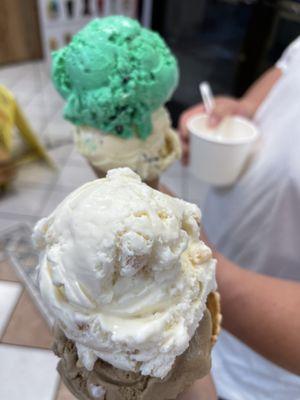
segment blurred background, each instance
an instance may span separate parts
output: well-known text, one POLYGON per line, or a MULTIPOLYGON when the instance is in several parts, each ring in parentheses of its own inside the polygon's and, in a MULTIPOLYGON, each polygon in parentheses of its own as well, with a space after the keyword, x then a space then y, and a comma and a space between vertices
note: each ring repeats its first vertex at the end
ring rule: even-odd
MULTIPOLYGON (((167 42, 178 59, 180 70, 180 84, 168 106, 175 126, 181 111, 200 101, 198 87, 200 81, 210 81, 214 93, 240 96, 256 78, 279 58, 283 50, 300 34, 300 1, 276 0, 98 0, 1 0, 0 19, 0 83, 13 94, 13 99, 4 91, 0 95, 0 196, 0 399, 13 400, 65 400, 74 399, 60 382, 55 370, 56 358, 49 350, 51 343, 51 335, 48 327, 21 283, 19 277, 11 267, 11 263, 33 266, 37 262, 30 243, 30 228, 40 218, 49 214, 64 197, 78 186, 95 177, 87 162, 74 150, 72 140, 73 126, 62 118, 63 101, 54 89, 50 77, 51 52, 67 44, 75 33, 93 18, 116 14, 120 14, 139 19, 142 24, 159 32, 167 42), (8 134, 10 127, 14 133, 11 139, 8 134), (45 148, 52 160, 46 156, 45 148), (8 258, 13 253, 15 259, 8 258), (18 109, 16 113, 15 99, 18 109)), ((164 175, 162 180, 179 196, 201 205, 206 194, 206 186, 194 178, 177 161, 164 175)))
POLYGON ((276 0, 190 0, 187 4, 179 0, 38 0, 29 0, 25 2, 18 0, 2 0, 0 64, 3 67, 40 60, 49 63, 51 51, 61 47, 68 43, 73 35, 92 18, 113 14, 122 14, 137 18, 144 24, 160 32, 176 55, 179 61, 181 73, 180 85, 170 105, 174 111, 175 118, 181 110, 198 101, 197 83, 201 80, 210 80, 215 92, 240 95, 251 82, 279 58, 284 48, 298 35, 300 19, 300 1, 276 0))

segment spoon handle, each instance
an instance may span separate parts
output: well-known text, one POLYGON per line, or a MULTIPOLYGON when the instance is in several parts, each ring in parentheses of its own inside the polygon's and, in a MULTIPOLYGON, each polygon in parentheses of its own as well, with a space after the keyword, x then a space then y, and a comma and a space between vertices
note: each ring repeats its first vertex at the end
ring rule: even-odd
POLYGON ((210 114, 212 111, 215 105, 214 99, 211 88, 208 82, 203 82, 199 84, 200 95, 201 94, 205 109, 206 113, 210 114))

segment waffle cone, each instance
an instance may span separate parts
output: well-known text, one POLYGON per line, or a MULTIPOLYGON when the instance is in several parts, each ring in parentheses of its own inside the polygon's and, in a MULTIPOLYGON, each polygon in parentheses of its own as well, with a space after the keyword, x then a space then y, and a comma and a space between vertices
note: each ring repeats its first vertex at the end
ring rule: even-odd
POLYGON ((220 300, 220 294, 217 292, 211 292, 208 297, 206 305, 211 315, 212 325, 212 329, 211 342, 213 346, 215 344, 220 333, 221 327, 222 318, 220 300))

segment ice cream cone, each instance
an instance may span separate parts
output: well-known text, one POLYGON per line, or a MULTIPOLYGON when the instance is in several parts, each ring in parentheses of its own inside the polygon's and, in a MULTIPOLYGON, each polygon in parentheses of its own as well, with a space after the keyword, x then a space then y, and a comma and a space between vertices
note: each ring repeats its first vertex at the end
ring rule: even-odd
POLYGON ((64 117, 77 126, 75 141, 77 148, 95 168, 105 172, 113 168, 128 167, 134 171, 145 181, 151 182, 159 177, 164 170, 176 159, 180 158, 180 144, 176 133, 172 130, 170 118, 164 106, 171 97, 178 83, 179 73, 176 59, 162 38, 156 33, 143 27, 135 20, 120 15, 93 20, 74 36, 69 45, 53 53, 52 76, 55 87, 65 100, 64 117))
MULTIPOLYGON (((143 375, 137 373, 120 370, 101 360, 96 361, 93 371, 89 371, 84 368, 78 360, 76 347, 72 341, 67 339, 62 331, 58 326, 56 329, 55 336, 54 351, 61 359, 58 366, 58 370, 64 382, 71 392, 80 400, 129 400, 133 399, 138 400, 151 400, 155 399, 164 400, 176 399, 178 395, 187 389, 192 383, 208 374, 211 366, 211 347, 216 338, 214 322, 219 321, 218 316, 213 314, 218 308, 212 308, 211 311, 207 309, 194 336, 191 340, 189 347, 182 355, 178 356, 171 370, 165 378, 161 379, 143 375), (98 391, 99 397, 96 396, 98 391)), ((218 298, 218 296, 213 295, 212 298, 218 298)))
POLYGON ((138 173, 144 182, 156 189, 158 188, 158 181, 160 176, 181 154, 181 149, 177 133, 172 129, 170 119, 166 109, 162 108, 153 113, 152 120, 153 130, 150 136, 146 140, 142 140, 138 138, 121 139, 113 135, 108 135, 90 127, 78 128, 75 134, 75 142, 77 149, 89 162, 98 177, 100 178, 104 177, 109 169, 123 167, 128 167, 138 173))
POLYGON ((171 197, 142 184, 140 177, 128 168, 110 170, 105 178, 89 182, 69 195, 50 216, 39 221, 34 230, 33 240, 40 252, 38 282, 42 298, 52 312, 59 328, 56 335, 55 351, 61 358, 59 370, 70 389, 79 399, 126 400, 174 399, 196 380, 209 373, 211 348, 218 334, 220 318, 219 299, 217 295, 207 296, 216 290, 215 272, 216 260, 212 259, 212 251, 199 239, 201 214, 196 205, 171 197))

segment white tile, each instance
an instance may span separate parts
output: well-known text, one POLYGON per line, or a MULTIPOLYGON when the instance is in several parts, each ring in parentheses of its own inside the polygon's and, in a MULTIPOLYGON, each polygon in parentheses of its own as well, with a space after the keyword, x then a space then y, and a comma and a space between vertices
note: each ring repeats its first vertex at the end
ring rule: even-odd
POLYGON ((7 87, 7 88, 12 89, 15 84, 23 78, 24 68, 24 64, 19 64, 21 65, 16 65, 4 67, 0 68, 0 79, 1 83, 7 87))
POLYGON ((46 86, 50 79, 49 77, 50 75, 49 71, 45 65, 45 63, 38 61, 40 62, 34 62, 18 64, 15 64, 3 67, 0 68, 0 79, 1 83, 8 87, 8 88, 14 92, 14 89, 20 82, 25 81, 31 82, 34 80, 40 82, 42 87, 46 86))
POLYGON ((1 344, 0 347, 0 399, 11 400, 53 400, 59 383, 59 377, 56 368, 58 360, 51 351, 18 346, 14 346, 1 344))
MULTIPOLYGON (((17 302, 22 292, 22 288, 21 284, 16 283, 12 282, 0 281, 0 337, 2 336, 17 302)), ((0 355, 0 366, 2 361, 1 356, 0 355)), ((6 397, 1 397, 1 394, 0 395, 0 399, 4 398, 6 397)), ((0 393, 1 393, 1 384, 0 386, 0 393)), ((1 378, 0 382, 2 382, 1 378)), ((0 374, 1 376, 1 371, 0 374)))
POLYGON ((42 87, 42 83, 38 79, 29 81, 30 80, 25 79, 20 81, 13 87, 13 93, 15 97, 21 106, 22 107, 23 107, 31 102, 33 97, 34 96, 38 94, 42 87))
POLYGON ((49 123, 53 117, 56 111, 48 108, 43 101, 40 104, 38 99, 33 98, 27 105, 23 107, 23 111, 29 122, 32 123, 33 120, 38 119, 42 119, 46 124, 50 124, 49 123))
POLYGON ((192 175, 189 173, 187 173, 186 176, 185 192, 186 200, 195 202, 201 207, 203 207, 203 204, 205 200, 209 186, 205 183, 204 182, 197 179, 192 175))
POLYGON ((36 163, 31 163, 24 166, 19 170, 16 178, 14 184, 18 187, 26 185, 30 185, 30 187, 42 187, 47 186, 47 187, 51 186, 52 187, 55 182, 58 178, 59 172, 49 167, 46 163, 42 162, 34 162, 36 163))
POLYGON ((74 126, 70 123, 63 119, 60 111, 50 120, 45 129, 45 134, 50 145, 58 145, 61 143, 72 142, 73 138, 74 126))
POLYGON ((69 144, 64 144, 57 147, 55 147, 48 149, 48 152, 51 158, 60 166, 65 165, 74 147, 72 142, 69 144))
POLYGON ((208 189, 208 185, 201 181, 193 177, 187 168, 181 166, 180 162, 178 161, 171 166, 161 177, 161 182, 165 184, 176 196, 199 205, 202 208, 206 197, 208 189))
POLYGON ((49 197, 45 203, 44 207, 42 208, 40 212, 40 216, 43 217, 48 216, 64 199, 67 195, 73 191, 73 187, 68 190, 64 189, 65 190, 58 190, 58 189, 52 192, 49 196, 49 197))
POLYGON ((181 177, 169 175, 170 174, 164 173, 160 179, 161 183, 163 183, 176 197, 180 197, 181 198, 183 194, 182 191, 182 182, 181 177))
POLYGON ((4 217, 1 213, 0 216, 0 232, 4 231, 10 228, 16 227, 21 223, 25 223, 29 225, 29 226, 33 226, 39 217, 21 216, 23 217, 18 216, 14 216, 10 217, 6 216, 4 217))
POLYGON ((67 162, 67 163, 62 172, 58 180, 57 184, 65 188, 69 188, 74 189, 92 180, 96 179, 94 172, 85 160, 83 160, 82 166, 78 166, 67 162))
POLYGON ((161 178, 161 182, 167 186, 176 196, 180 197, 184 197, 184 180, 185 174, 184 176, 185 171, 180 162, 181 161, 176 161, 162 174, 161 178))
POLYGON ((28 216, 38 216, 42 205, 45 201, 48 195, 47 189, 41 187, 38 189, 28 189, 24 187, 20 187, 14 189, 9 192, 3 197, 1 198, 0 207, 0 214, 7 214, 11 216, 23 215, 28 216))
POLYGON ((85 157, 80 154, 74 146, 71 152, 66 165, 69 166, 74 165, 81 168, 91 168, 88 162, 85 157))
POLYGON ((48 117, 44 115, 38 113, 30 116, 31 115, 26 113, 28 112, 24 112, 27 117, 28 121, 30 124, 35 133, 39 136, 40 136, 41 131, 44 131, 46 126, 48 122, 48 117))
POLYGON ((46 110, 48 114, 54 115, 59 111, 62 116, 63 105, 64 107, 65 102, 54 88, 52 82, 48 79, 48 84, 37 93, 32 98, 28 105, 29 106, 36 109, 40 112, 46 110))
POLYGON ((43 89, 41 92, 41 98, 46 99, 46 103, 51 106, 55 108, 58 112, 59 109, 62 115, 63 106, 65 105, 65 101, 57 91, 54 86, 51 80, 49 79, 48 78, 48 83, 43 89))
POLYGON ((181 177, 183 173, 184 169, 184 168, 179 160, 176 160, 165 172, 165 174, 169 176, 176 176, 181 177))

